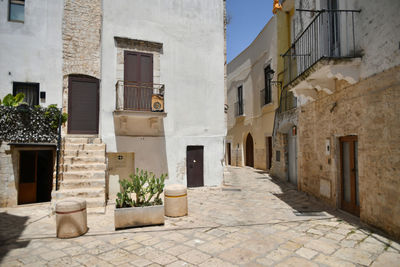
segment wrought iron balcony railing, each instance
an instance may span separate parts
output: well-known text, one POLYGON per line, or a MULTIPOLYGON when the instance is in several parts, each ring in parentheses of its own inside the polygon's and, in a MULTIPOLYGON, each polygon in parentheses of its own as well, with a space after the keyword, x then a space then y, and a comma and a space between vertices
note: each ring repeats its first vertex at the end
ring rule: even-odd
POLYGON ((307 27, 294 42, 288 50, 282 56, 284 59, 284 87, 289 84, 311 67, 322 58, 328 58, 332 59, 343 58, 353 58, 358 56, 354 24, 355 26, 355 13, 360 12, 359 10, 320 10, 318 13, 307 27))
POLYGON ((260 95, 261 107, 262 107, 272 102, 272 95, 271 97, 272 92, 271 87, 269 88, 265 88, 261 90, 260 91, 260 95))
POLYGON ((164 84, 145 83, 141 83, 128 81, 123 81, 121 80, 116 83, 116 109, 119 110, 147 111, 163 111, 164 101, 164 84))
POLYGON ((243 101, 238 101, 234 103, 234 109, 235 117, 242 116, 244 115, 244 101, 242 100, 243 101))
POLYGON ((288 111, 297 107, 297 99, 294 95, 293 92, 289 91, 288 88, 283 88, 281 92, 279 109, 279 113, 284 113, 282 112, 288 111))

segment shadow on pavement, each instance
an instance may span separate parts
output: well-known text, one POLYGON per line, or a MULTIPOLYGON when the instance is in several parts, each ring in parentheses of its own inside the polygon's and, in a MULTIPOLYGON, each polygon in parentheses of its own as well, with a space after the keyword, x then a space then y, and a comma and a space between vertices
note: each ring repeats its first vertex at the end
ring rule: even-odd
POLYGON ((19 236, 20 237, 26 226, 26 223, 30 217, 26 216, 18 216, 10 214, 6 212, 1 212, 0 215, 0 263, 9 251, 14 249, 26 247, 30 241, 18 241, 19 236))
POLYGON ((376 233, 391 240, 399 242, 385 232, 361 221, 359 217, 356 216, 329 206, 322 201, 313 196, 310 195, 305 192, 298 191, 296 186, 286 181, 284 181, 276 177, 264 176, 256 179, 268 179, 272 182, 280 187, 282 193, 274 193, 275 196, 290 206, 294 210, 293 213, 297 216, 332 216, 353 226, 360 231, 386 246, 390 245, 385 239, 372 234, 376 233))

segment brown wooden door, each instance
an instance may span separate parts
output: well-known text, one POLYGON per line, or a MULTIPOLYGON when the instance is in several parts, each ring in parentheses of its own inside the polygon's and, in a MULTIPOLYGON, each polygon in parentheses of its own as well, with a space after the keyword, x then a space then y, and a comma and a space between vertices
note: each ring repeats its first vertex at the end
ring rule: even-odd
POLYGON ((18 194, 18 204, 24 204, 40 202, 46 202, 51 200, 51 195, 53 178, 53 150, 28 150, 24 151, 20 151, 19 179, 18 194))
POLYGON ((151 111, 151 100, 153 92, 153 54, 135 52, 131 51, 125 51, 124 54, 124 108, 136 110, 151 111))
POLYGON ((254 150, 253 139, 250 133, 249 133, 246 139, 246 166, 254 167, 254 150))
POLYGON ((36 202, 37 176, 37 151, 20 151, 19 171, 18 204, 23 204, 34 203, 36 202))
POLYGON ((267 137, 266 144, 267 142, 267 146, 266 150, 267 154, 266 158, 267 162, 267 169, 268 171, 271 167, 272 163, 272 137, 267 137))
POLYGON ((69 76, 68 121, 68 134, 98 134, 99 108, 99 80, 95 78, 84 76, 69 76))
POLYGON ((342 209, 358 216, 360 212, 360 208, 358 188, 358 145, 357 136, 348 136, 340 138, 340 144, 341 166, 341 207, 342 209))
POLYGON ((187 149, 187 186, 190 187, 199 187, 204 185, 203 166, 203 160, 204 150, 203 146, 188 146, 187 149))

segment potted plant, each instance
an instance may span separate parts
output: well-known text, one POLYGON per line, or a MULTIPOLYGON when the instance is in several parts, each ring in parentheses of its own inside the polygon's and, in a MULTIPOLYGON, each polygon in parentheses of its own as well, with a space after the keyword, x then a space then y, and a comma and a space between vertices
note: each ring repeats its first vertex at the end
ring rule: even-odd
POLYGON ((120 180, 121 190, 117 195, 115 213, 114 211, 115 229, 151 225, 159 225, 164 224, 164 206, 160 196, 164 188, 164 181, 168 174, 162 174, 158 179, 152 172, 136 169, 136 173, 130 175, 130 179, 120 180))

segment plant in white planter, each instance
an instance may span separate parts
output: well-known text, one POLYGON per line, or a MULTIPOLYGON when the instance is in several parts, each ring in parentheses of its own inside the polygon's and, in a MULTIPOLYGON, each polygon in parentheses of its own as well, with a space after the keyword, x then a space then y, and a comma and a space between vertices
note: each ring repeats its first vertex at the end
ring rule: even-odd
POLYGON ((163 174, 158 178, 151 172, 136 169, 136 173, 131 175, 130 174, 130 179, 120 181, 122 189, 120 193, 117 194, 116 207, 114 214, 115 224, 115 229, 149 225, 157 225, 164 224, 164 207, 160 196, 164 188, 164 181, 168 174, 163 174), (134 193, 134 198, 131 197, 134 193))

